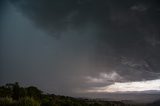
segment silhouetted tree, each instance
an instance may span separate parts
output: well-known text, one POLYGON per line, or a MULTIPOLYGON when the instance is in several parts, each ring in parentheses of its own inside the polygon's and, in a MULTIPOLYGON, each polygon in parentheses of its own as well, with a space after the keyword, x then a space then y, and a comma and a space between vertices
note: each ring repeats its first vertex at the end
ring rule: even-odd
POLYGON ((41 97, 42 93, 43 92, 36 87, 32 86, 31 86, 26 88, 27 92, 27 96, 36 98, 37 99, 41 97))
POLYGON ((20 87, 18 82, 15 82, 15 84, 13 84, 13 95, 12 96, 14 100, 18 100, 20 96, 20 87))
POLYGON ((0 89, 0 97, 11 97, 12 95, 12 90, 11 89, 6 87, 7 86, 1 86, 0 89))

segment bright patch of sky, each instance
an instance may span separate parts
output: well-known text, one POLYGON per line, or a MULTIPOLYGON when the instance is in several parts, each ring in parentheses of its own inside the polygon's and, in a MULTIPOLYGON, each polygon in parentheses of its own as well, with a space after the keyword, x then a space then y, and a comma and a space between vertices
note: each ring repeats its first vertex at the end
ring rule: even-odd
POLYGON ((86 91, 89 92, 127 92, 142 91, 156 90, 160 90, 160 79, 155 79, 155 80, 139 81, 131 82, 127 82, 119 83, 121 82, 116 82, 108 86, 102 87, 95 87, 88 90, 86 91))

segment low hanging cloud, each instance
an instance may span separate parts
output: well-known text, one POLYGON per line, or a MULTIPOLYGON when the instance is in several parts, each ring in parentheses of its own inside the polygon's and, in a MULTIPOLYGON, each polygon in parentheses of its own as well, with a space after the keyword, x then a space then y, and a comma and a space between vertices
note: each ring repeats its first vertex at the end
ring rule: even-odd
POLYGON ((110 73, 103 73, 105 72, 99 73, 99 75, 96 79, 96 77, 87 76, 86 79, 88 83, 105 83, 109 82, 122 81, 123 78, 115 72, 114 71, 110 73))
POLYGON ((3 29, 2 37, 3 43, 2 47, 3 49, 3 64, 4 64, 2 81, 3 82, 7 82, 9 78, 20 80, 20 81, 33 83, 33 78, 37 85, 38 85, 45 89, 51 89, 48 91, 64 94, 73 94, 78 89, 87 89, 93 87, 101 87, 96 89, 97 90, 103 88, 109 89, 125 84, 132 82, 131 86, 143 80, 148 84, 147 80, 154 80, 148 83, 152 83, 155 79, 159 79, 160 75, 160 42, 159 28, 160 26, 159 21, 160 17, 156 0, 148 1, 144 0, 140 1, 136 0, 132 1, 124 0, 120 1, 116 0, 66 0, 13 0, 7 0, 4 4, 2 21, 3 29), (11 75, 7 75, 10 69, 14 70, 11 75), (38 73, 38 76, 35 80, 34 76, 38 73), (8 66, 13 67, 8 69, 8 66), (26 76, 31 76, 30 79, 26 76), (7 80, 3 81, 6 77, 7 80), (24 76, 22 77, 16 77, 18 76, 24 76), (16 73, 21 73, 21 75, 16 73))

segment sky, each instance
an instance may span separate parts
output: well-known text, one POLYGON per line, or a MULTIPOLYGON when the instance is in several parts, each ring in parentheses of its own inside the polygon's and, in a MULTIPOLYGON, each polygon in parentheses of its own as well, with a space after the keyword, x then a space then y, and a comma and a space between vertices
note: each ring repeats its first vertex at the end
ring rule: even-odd
POLYGON ((7 83, 18 82, 25 86, 30 85, 34 85, 46 92, 64 95, 75 96, 86 96, 94 94, 95 97, 104 97, 103 93, 115 93, 138 92, 143 92, 154 93, 160 91, 160 29, 160 4, 159 0, 0 0, 0 43, 1 49, 0 57, 1 61, 0 70, 0 85, 7 83))

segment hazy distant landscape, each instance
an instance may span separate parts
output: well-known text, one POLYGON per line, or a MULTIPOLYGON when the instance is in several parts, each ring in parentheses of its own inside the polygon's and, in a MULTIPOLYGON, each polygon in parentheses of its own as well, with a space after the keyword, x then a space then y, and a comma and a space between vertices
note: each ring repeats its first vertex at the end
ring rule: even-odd
MULTIPOLYGON (((72 97, 61 95, 49 94, 45 94, 40 90, 36 87, 32 86, 26 87, 21 87, 17 82, 15 83, 10 83, 0 87, 0 106, 159 106, 160 104, 160 100, 153 101, 152 102, 148 100, 147 101, 139 101, 143 98, 140 98, 145 96, 147 95, 140 96, 140 94, 139 93, 136 100, 131 100, 133 99, 129 98, 125 100, 119 100, 115 98, 115 100, 110 100, 99 98, 84 98, 72 97)), ((121 99, 123 99, 122 97, 121 99)), ((153 98, 151 99, 153 100, 153 98)))

